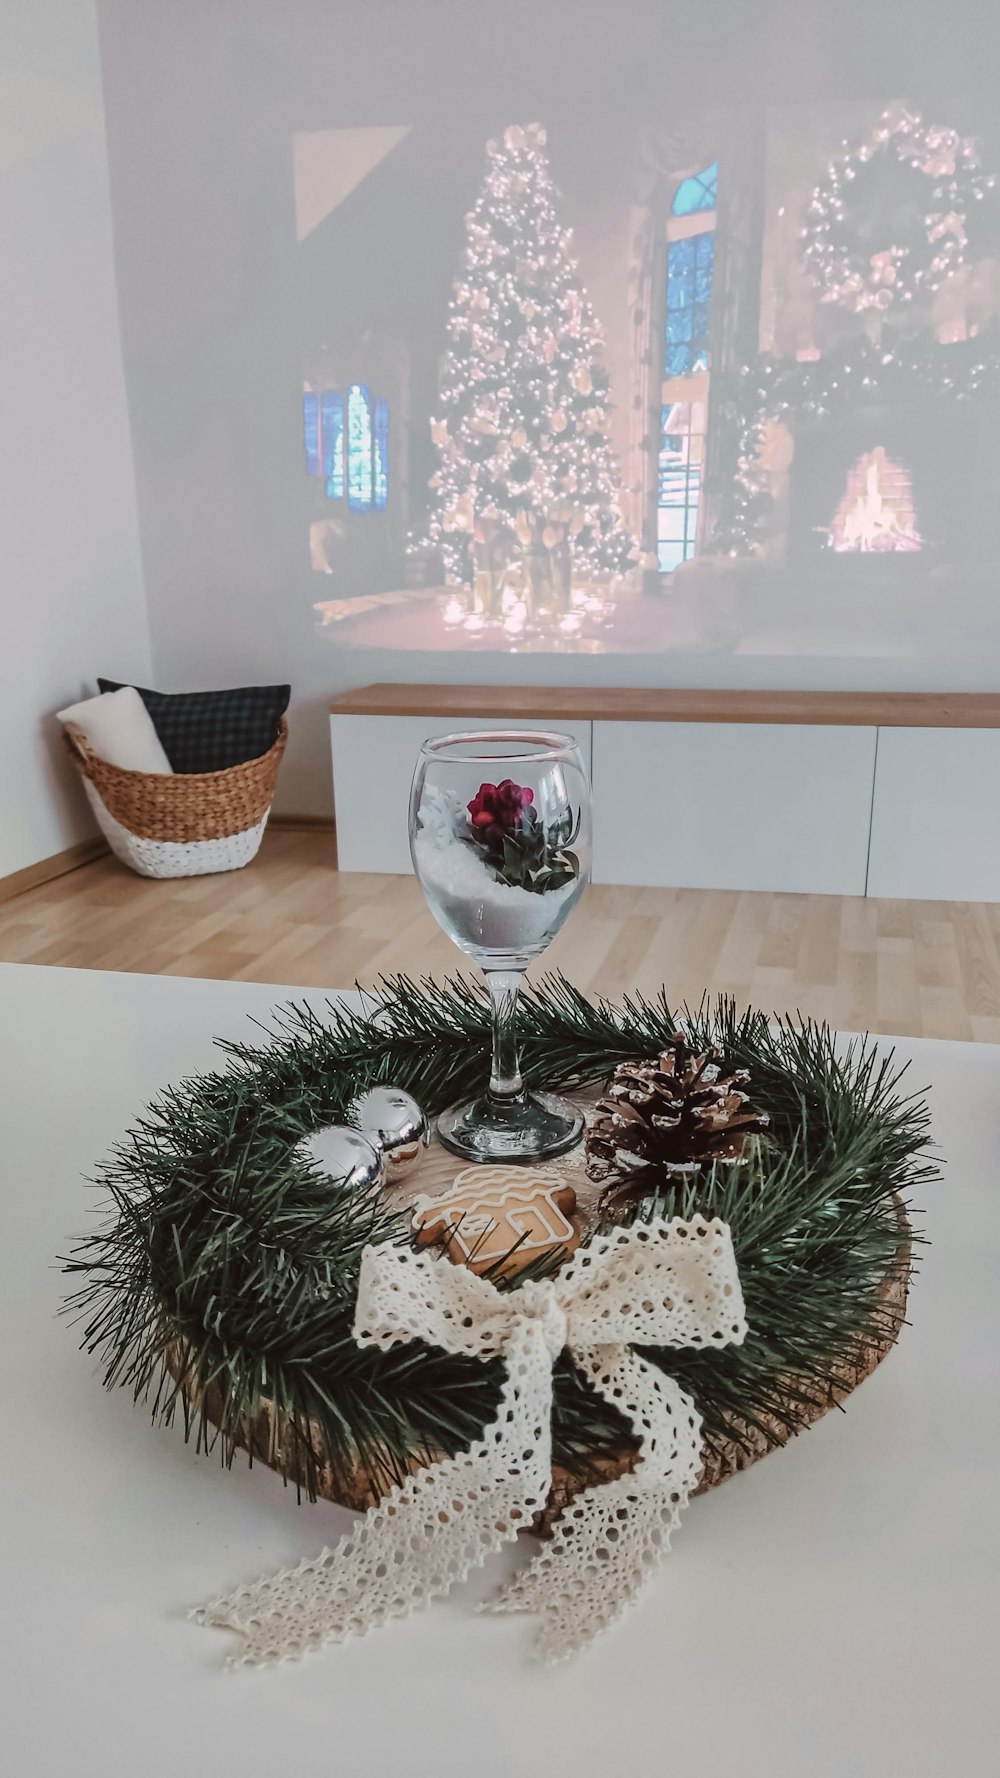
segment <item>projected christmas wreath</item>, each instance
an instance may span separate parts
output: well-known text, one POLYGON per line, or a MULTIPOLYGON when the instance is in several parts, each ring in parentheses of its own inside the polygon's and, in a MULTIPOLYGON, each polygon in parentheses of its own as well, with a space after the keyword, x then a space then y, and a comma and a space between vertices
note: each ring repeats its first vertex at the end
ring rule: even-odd
POLYGON ((934 291, 965 263, 971 209, 982 201, 996 180, 982 170, 977 144, 949 126, 929 125, 903 106, 885 111, 871 135, 830 161, 826 177, 813 191, 802 232, 804 265, 818 286, 822 301, 839 303, 858 313, 870 308, 883 313, 899 303, 910 302, 921 290, 934 291))
POLYGON ((279 1468, 305 1492, 372 1509, 343 1561, 340 1551, 211 1607, 204 1618, 243 1630, 243 1660, 270 1660, 366 1629, 435 1595, 533 1518, 555 1530, 542 1555, 500 1603, 549 1613, 542 1651, 563 1656, 616 1617, 697 1485, 708 1486, 770 1451, 837 1402, 893 1345, 904 1313, 911 1247, 903 1201, 936 1171, 927 1159, 928 1119, 922 1099, 902 1092, 897 1069, 862 1040, 838 1047, 826 1027, 775 1022, 725 1003, 678 1017, 664 998, 592 1002, 559 977, 525 993, 520 1013, 521 1064, 528 1084, 604 1090, 590 1129, 589 1170, 607 1181, 594 1225, 567 1265, 549 1255, 509 1276, 503 1265, 484 1276, 417 1252, 394 1186, 341 1187, 303 1156, 302 1139, 342 1117, 359 1090, 391 1080, 433 1113, 484 1084, 490 1065, 490 1014, 483 991, 465 980, 417 985, 402 977, 365 996, 365 1010, 283 1008, 265 1044, 222 1043, 226 1067, 163 1092, 100 1171, 115 1213, 66 1263, 82 1279, 69 1304, 84 1321, 83 1345, 104 1358, 106 1382, 152 1398, 154 1420, 183 1414, 185 1434, 218 1449, 228 1466, 239 1447, 279 1468), (611 1583, 601 1560, 581 1562, 561 1589, 559 1574, 587 1548, 604 1560, 630 1549, 628 1576, 611 1583), (394 1539, 413 1520, 403 1581, 394 1539))

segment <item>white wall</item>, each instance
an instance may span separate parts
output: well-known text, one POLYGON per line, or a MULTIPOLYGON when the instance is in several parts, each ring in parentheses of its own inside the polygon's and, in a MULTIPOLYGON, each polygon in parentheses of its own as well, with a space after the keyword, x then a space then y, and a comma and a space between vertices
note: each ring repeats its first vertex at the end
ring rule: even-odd
POLYGON ((89 691, 97 673, 149 682, 151 667, 118 317, 95 8, 91 0, 4 0, 0 10, 0 455, 0 727, 4 764, 0 782, 0 876, 19 870, 96 832, 79 785, 62 759, 53 711, 89 691))

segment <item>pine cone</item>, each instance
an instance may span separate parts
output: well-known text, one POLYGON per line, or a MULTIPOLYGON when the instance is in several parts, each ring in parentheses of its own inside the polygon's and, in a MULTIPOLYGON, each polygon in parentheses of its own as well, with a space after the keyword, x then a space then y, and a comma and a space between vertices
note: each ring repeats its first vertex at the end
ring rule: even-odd
POLYGON ((607 1182, 601 1201, 603 1207, 649 1194, 669 1184, 681 1184, 704 1167, 743 1159, 751 1136, 769 1124, 768 1115, 751 1107, 745 1089, 750 1075, 743 1068, 726 1072, 724 1053, 712 1046, 700 1054, 693 1052, 683 1032, 677 1032, 657 1059, 646 1063, 623 1062, 616 1070, 586 1136, 587 1172, 590 1179, 607 1182))

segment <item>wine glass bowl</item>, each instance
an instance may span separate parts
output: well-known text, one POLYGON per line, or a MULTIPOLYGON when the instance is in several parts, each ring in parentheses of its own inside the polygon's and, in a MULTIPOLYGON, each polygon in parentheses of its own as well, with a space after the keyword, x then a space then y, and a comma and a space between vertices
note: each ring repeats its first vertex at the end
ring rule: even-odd
POLYGON ((577 1109, 551 1095, 527 1093, 517 1067, 515 1026, 518 990, 524 970, 544 951, 578 900, 591 876, 591 798, 588 772, 576 743, 563 734, 490 730, 445 736, 427 741, 420 750, 411 793, 409 832, 414 869, 433 915, 452 940, 483 969, 490 995, 493 1024, 493 1065, 488 1090, 470 1104, 442 1113, 437 1133, 447 1147, 471 1160, 534 1161, 565 1150, 578 1139, 582 1121, 577 1109))

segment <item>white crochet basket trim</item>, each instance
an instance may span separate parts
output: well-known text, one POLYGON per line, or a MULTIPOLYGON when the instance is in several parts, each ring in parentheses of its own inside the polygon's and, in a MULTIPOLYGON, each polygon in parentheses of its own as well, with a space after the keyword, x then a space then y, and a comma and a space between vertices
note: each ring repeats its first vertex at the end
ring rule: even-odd
POLYGON ((633 1474, 590 1489, 559 1516, 550 1541, 488 1609, 536 1612, 541 1618, 535 1649, 548 1661, 572 1655, 617 1620, 663 1557, 701 1469, 701 1422, 693 1403, 675 1382, 631 1350, 632 1344, 702 1348, 743 1341, 747 1323, 729 1229, 723 1222, 695 1218, 654 1221, 597 1238, 556 1275, 504 1293, 463 1266, 390 1244, 364 1250, 353 1331, 359 1345, 388 1349, 414 1340, 485 1360, 502 1356, 507 1374, 497 1417, 470 1450, 417 1472, 395 1488, 337 1548, 218 1600, 193 1614, 200 1622, 240 1630, 243 1640, 233 1662, 259 1664, 293 1659, 327 1641, 340 1642, 408 1614, 444 1593, 526 1527, 546 1502, 551 1482, 552 1365, 565 1347, 593 1389, 621 1411, 641 1443, 633 1474))
POLYGON ((137 873, 147 877, 163 879, 184 877, 237 870, 248 864, 258 851, 267 822, 269 811, 252 827, 232 836, 191 842, 175 842, 136 837, 111 814, 92 783, 84 777, 84 788, 97 821, 115 856, 137 873))

